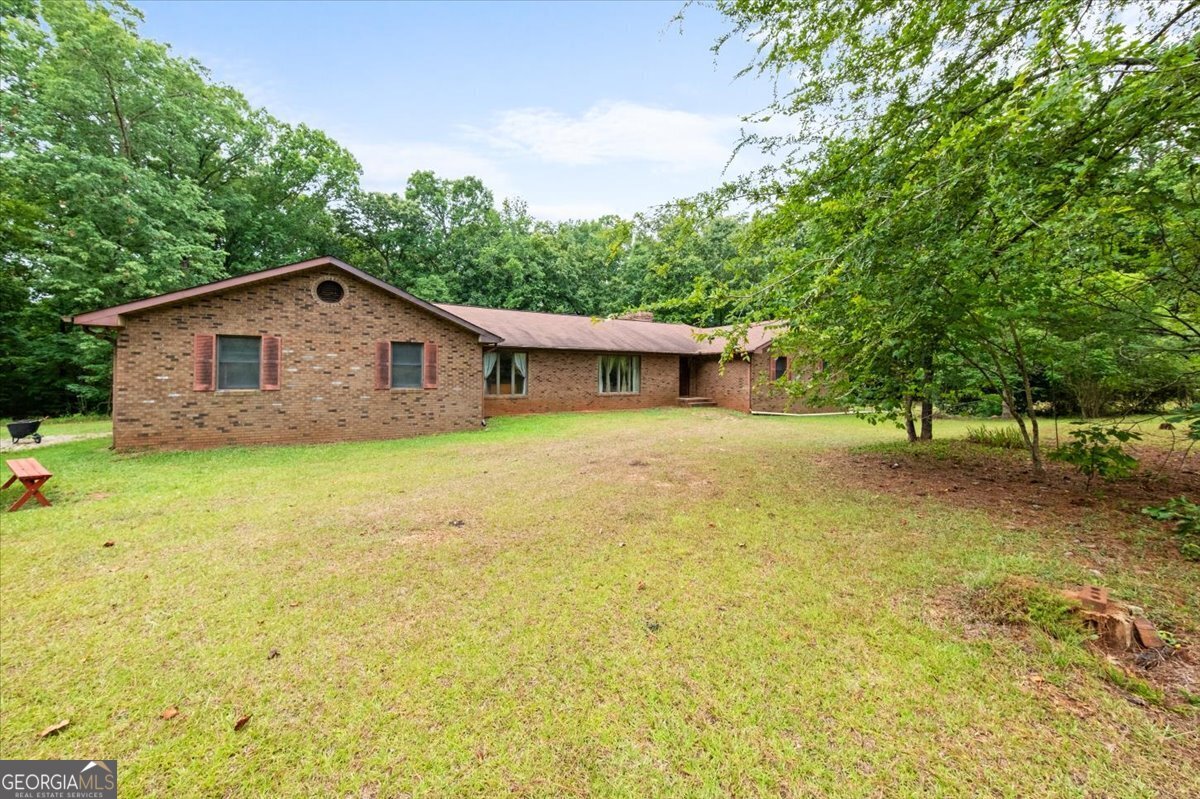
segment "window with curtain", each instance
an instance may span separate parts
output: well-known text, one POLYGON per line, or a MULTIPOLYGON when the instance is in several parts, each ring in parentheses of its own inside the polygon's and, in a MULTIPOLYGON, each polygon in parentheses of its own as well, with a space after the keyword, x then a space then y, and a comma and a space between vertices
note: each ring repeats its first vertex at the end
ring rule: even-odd
POLYGON ((422 388, 424 345, 420 343, 407 343, 393 342, 391 346, 391 387, 396 388, 422 388))
POLYGON ((216 337, 217 390, 238 389, 259 389, 261 370, 261 336, 229 336, 221 335, 216 337))
POLYGON ((773 378, 776 380, 783 378, 787 375, 789 366, 787 357, 777 357, 774 359, 773 378))
POLYGON ((599 394, 619 394, 640 393, 640 357, 635 355, 599 356, 599 394))
POLYGON ((485 394, 491 396, 523 396, 527 394, 528 369, 528 353, 498 351, 484 353, 485 394))

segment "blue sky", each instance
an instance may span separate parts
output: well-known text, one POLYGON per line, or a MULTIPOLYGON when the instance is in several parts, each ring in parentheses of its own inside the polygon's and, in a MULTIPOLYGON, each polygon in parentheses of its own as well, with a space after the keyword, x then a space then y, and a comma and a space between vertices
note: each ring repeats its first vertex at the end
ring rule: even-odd
MULTIPOLYGON (((443 177, 478 176, 500 197, 526 199, 533 215, 544 219, 589 218, 612 212, 627 215, 717 185, 737 141, 743 115, 759 110, 771 97, 767 81, 734 77, 751 55, 744 42, 715 59, 710 47, 727 25, 711 8, 689 7, 681 25, 670 21, 683 4, 670 0, 647 2, 394 3, 388 2, 205 2, 138 0, 146 18, 142 33, 204 63, 218 80, 232 85, 280 118, 321 128, 351 150, 362 163, 366 188, 400 192, 413 169, 432 169, 443 177)), ((740 155, 725 175, 747 171, 758 162, 740 155)))

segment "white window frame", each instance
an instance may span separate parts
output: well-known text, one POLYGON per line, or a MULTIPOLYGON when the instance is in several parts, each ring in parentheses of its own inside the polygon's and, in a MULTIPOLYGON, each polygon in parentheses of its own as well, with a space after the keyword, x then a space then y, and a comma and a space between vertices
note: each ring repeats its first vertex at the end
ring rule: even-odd
POLYGON ((494 350, 484 354, 484 396, 498 398, 527 397, 529 390, 529 360, 527 352, 519 351, 494 350), (519 369, 523 379, 521 392, 514 392, 504 393, 499 391, 500 384, 501 360, 506 357, 511 361, 510 368, 510 388, 515 382, 515 377, 519 369), (493 366, 495 374, 495 381, 489 381, 489 357, 494 357, 493 366))
POLYGON ((620 395, 640 395, 640 355, 617 354, 599 356, 597 361, 598 393, 605 396, 620 395), (615 390, 611 384, 614 378, 617 384, 615 390))

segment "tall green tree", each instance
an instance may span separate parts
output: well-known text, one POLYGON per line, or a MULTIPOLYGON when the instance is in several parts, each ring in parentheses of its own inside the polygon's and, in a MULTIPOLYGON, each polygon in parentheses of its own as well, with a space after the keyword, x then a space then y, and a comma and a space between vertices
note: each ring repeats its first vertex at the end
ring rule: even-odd
POLYGON ((1070 337, 1063 311, 1090 302, 1083 275, 1126 274, 1130 267, 1094 252, 1085 269, 1069 268, 1071 251, 1089 224, 1079 212, 1114 202, 1113 187, 1137 194, 1145 189, 1139 166, 1154 154, 1194 155, 1194 122, 1200 97, 1198 3, 1129 2, 858 2, 730 0, 717 4, 733 21, 733 35, 752 35, 760 45, 753 69, 787 79, 767 115, 785 115, 795 127, 783 138, 750 140, 788 154, 770 182, 744 188, 799 227, 798 253, 768 280, 762 293, 790 309, 795 329, 836 358, 835 373, 862 389, 889 386, 899 404, 915 390, 928 405, 938 362, 951 357, 970 365, 1016 417, 1035 468, 1042 469, 1037 389, 1056 357, 1048 339, 1070 337), (829 324, 840 312, 850 317, 845 325, 829 324))
POLYGON ((21 377, 0 396, 0 414, 94 408, 107 402, 111 351, 109 345, 80 331, 61 329, 61 317, 330 251, 338 243, 331 208, 356 190, 359 168, 351 155, 319 131, 287 125, 254 108, 235 90, 215 83, 198 63, 173 56, 165 45, 138 36, 139 12, 126 2, 4 0, 0 48, 0 102, 6 117, 0 132, 0 177, 5 215, 0 242, 0 313, 7 322, 7 345, 0 354, 0 371, 21 377))

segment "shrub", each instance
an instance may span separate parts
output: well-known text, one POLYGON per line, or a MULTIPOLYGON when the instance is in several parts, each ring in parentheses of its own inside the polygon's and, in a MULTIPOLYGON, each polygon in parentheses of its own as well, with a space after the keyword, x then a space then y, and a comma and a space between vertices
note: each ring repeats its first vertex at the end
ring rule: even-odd
POLYGON ((1135 431, 1112 426, 1076 423, 1082 428, 1070 433, 1071 441, 1048 454, 1050 458, 1073 465, 1079 473, 1086 475, 1088 488, 1096 475, 1109 480, 1131 475, 1136 468, 1138 461, 1124 450, 1124 444, 1132 440, 1141 440, 1141 434, 1135 431))
POLYGON ((1174 524, 1176 534, 1180 537, 1180 550, 1185 557, 1194 560, 1200 560, 1200 505, 1191 502, 1185 497, 1177 497, 1163 506, 1143 508, 1142 513, 1157 520, 1170 522, 1174 524))
POLYGON ((1014 427, 993 427, 979 426, 981 427, 968 428, 966 437, 969 442, 985 446, 1007 449, 1024 449, 1026 445, 1018 429, 1014 427))

